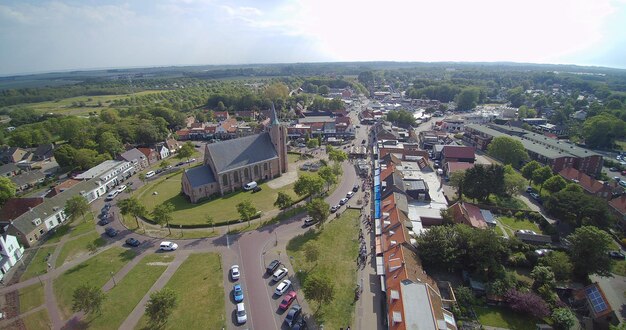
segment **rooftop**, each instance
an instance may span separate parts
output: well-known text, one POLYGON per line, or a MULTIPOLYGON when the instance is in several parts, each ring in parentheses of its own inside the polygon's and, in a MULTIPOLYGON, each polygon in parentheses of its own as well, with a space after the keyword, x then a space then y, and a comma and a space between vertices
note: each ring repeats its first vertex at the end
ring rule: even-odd
POLYGON ((76 176, 75 175, 75 179, 84 180, 90 179, 98 177, 116 167, 124 163, 123 161, 107 160, 76 176))

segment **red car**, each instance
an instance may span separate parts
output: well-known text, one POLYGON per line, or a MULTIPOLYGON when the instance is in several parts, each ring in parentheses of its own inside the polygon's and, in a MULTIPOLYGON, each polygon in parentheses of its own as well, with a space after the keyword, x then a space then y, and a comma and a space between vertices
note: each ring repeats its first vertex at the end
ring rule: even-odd
POLYGON ((284 310, 288 309, 292 302, 296 299, 296 295, 297 295, 295 291, 292 291, 288 292, 282 301, 279 306, 279 309, 284 310))

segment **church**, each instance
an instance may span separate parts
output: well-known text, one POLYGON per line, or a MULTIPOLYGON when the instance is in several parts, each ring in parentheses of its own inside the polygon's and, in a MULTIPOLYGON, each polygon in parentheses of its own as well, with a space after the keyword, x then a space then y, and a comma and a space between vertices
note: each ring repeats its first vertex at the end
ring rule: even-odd
POLYGON ((273 118, 266 132, 230 140, 223 141, 206 145, 203 165, 186 170, 182 177, 182 190, 192 203, 196 203, 215 194, 223 195, 241 188, 247 183, 253 181, 266 181, 279 176, 288 171, 287 145, 286 147, 287 137, 286 128, 279 123, 277 115, 273 105, 272 106, 273 118))

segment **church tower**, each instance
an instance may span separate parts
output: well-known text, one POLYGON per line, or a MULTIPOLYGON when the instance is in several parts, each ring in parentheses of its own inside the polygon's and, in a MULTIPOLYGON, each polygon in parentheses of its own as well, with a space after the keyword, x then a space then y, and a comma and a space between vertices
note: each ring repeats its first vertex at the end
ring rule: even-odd
POLYGON ((280 173, 284 173, 288 170, 287 143, 287 136, 286 127, 280 124, 275 108, 272 102, 272 115, 273 117, 268 128, 271 140, 278 154, 279 160, 280 173))

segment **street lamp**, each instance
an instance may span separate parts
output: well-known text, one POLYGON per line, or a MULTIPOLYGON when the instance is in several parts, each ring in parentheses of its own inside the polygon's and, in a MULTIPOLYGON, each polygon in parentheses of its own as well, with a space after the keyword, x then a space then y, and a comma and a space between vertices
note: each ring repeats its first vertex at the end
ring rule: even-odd
POLYGON ((113 279, 114 287, 116 286, 116 282, 115 280, 113 271, 110 272, 111 277, 112 281, 113 279))

